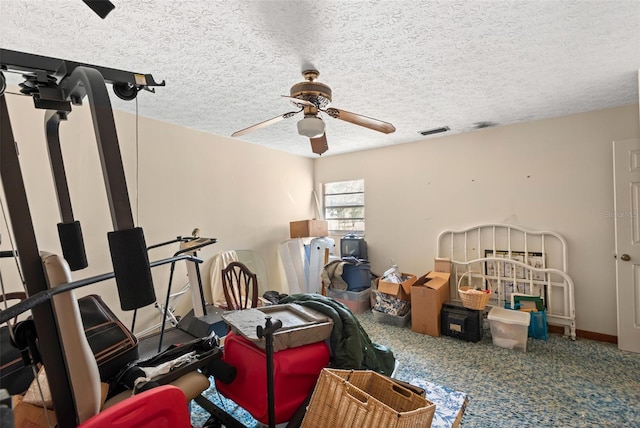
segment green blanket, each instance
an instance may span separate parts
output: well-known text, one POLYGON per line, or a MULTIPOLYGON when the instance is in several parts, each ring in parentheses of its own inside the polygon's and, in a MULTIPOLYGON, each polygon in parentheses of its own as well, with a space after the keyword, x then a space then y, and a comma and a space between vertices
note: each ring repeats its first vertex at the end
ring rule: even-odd
POLYGON ((395 367, 395 358, 389 348, 372 342, 352 312, 342 303, 318 294, 294 294, 281 299, 278 303, 294 303, 311 308, 324 314, 332 319, 334 324, 330 339, 332 360, 330 365, 334 368, 345 369, 372 370, 390 377, 395 367))

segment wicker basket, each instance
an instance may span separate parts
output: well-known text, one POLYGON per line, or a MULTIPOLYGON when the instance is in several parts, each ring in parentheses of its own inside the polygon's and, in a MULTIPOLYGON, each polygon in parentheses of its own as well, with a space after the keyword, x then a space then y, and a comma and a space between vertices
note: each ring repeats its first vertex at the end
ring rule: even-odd
POLYGON ((427 428, 431 426, 435 410, 435 404, 416 394, 387 377, 372 371, 365 370, 360 371, 332 369, 324 368, 321 373, 302 423, 301 428, 338 428, 342 427, 377 428, 427 428))
MULTIPOLYGON (((474 287, 464 286, 461 287, 462 280, 466 275, 474 273, 481 274, 480 272, 468 271, 461 275, 458 281, 458 292, 462 301, 462 303, 465 308, 477 310, 484 310, 491 296, 491 293, 481 292, 477 292, 474 287)), ((491 290, 491 284, 489 279, 485 278, 489 286, 489 290, 491 290)))

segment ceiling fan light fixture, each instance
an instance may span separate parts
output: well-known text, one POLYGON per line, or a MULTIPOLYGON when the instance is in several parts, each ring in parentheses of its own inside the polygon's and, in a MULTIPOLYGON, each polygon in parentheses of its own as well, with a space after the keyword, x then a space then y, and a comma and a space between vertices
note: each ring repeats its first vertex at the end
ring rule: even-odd
POLYGON ((309 115, 304 117, 304 118, 297 122, 298 133, 303 136, 310 138, 315 138, 319 137, 323 135, 325 131, 325 125, 324 121, 316 116, 309 115))

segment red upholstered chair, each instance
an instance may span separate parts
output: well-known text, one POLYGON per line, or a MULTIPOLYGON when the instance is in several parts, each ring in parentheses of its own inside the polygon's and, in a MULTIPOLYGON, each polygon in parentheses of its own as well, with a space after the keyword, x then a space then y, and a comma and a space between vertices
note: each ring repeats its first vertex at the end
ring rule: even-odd
POLYGON ((191 428, 191 422, 186 397, 179 387, 169 385, 165 385, 145 391, 120 402, 97 414, 81 424, 78 428, 102 428, 106 427, 115 428, 191 428))

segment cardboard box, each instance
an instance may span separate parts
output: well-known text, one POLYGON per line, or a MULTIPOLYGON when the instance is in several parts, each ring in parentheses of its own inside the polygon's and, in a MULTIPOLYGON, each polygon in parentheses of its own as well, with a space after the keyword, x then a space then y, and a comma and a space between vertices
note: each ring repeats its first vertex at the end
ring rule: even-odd
POLYGON ((448 258, 435 258, 434 261, 434 267, 433 271, 437 272, 441 272, 450 273, 451 271, 451 260, 448 258))
MULTIPOLYGON (((56 426, 57 418, 55 411, 51 409, 43 407, 39 405, 29 403, 25 401, 25 396, 21 395, 12 395, 12 406, 14 418, 14 426, 17 428, 46 428, 52 426, 56 426)), ((101 394, 101 409, 104 404, 109 390, 109 384, 104 382, 100 382, 101 394)), ((50 398, 49 388, 47 383, 46 392, 50 398)), ((40 371, 46 379, 43 368, 40 371)))
POLYGON ((44 428, 51 426, 55 426, 57 421, 55 412, 52 410, 30 404, 23 402, 23 397, 20 395, 14 395, 12 398, 12 403, 15 427, 44 428))
POLYGON ((441 311, 443 303, 450 299, 450 289, 449 285, 450 273, 433 271, 418 278, 411 287, 412 325, 413 331, 437 337, 441 335, 441 311))
POLYGON ((315 237, 321 237, 328 236, 328 222, 323 220, 304 220, 300 221, 296 221, 290 222, 290 238, 315 237))
POLYGON ((410 301, 411 287, 415 283, 417 278, 415 275, 407 273, 401 273, 402 276, 408 278, 400 284, 386 281, 379 279, 377 285, 377 289, 379 292, 391 295, 401 300, 410 301))
MULTIPOLYGON (((56 426, 57 418, 54 410, 46 371, 44 365, 39 369, 37 382, 35 378, 23 396, 18 394, 12 396, 12 405, 14 417, 14 426, 17 428, 46 428, 52 426, 56 426)), ((104 405, 109 389, 109 384, 104 382, 100 382, 101 395, 100 408, 104 405)))

